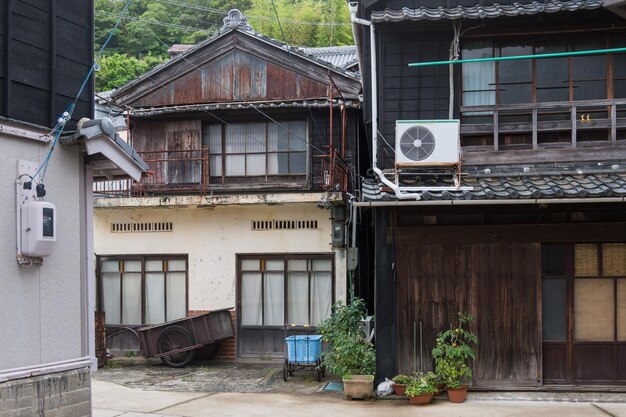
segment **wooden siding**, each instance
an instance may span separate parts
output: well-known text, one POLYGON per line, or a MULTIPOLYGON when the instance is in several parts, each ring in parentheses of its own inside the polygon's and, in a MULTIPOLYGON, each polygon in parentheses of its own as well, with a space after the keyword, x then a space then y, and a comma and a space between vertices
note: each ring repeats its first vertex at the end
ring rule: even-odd
POLYGON ((435 344, 436 334, 454 324, 459 311, 470 312, 476 317, 472 326, 480 341, 477 347, 477 358, 474 365, 476 385, 491 386, 501 383, 511 386, 524 386, 537 385, 540 381, 540 334, 538 302, 539 280, 539 244, 449 244, 415 245, 399 245, 397 250, 398 270, 397 283, 398 305, 398 351, 399 371, 405 373, 421 369, 428 370, 432 368, 432 358, 430 353, 435 344), (420 323, 423 337, 420 345, 420 323))
MULTIPOLYGON (((44 126, 53 126, 57 118, 73 100, 90 68, 93 57, 93 0, 74 2, 70 0, 17 0, 1 2, 0 8, 0 115, 44 126)), ((73 120, 93 116, 93 84, 89 83, 77 104, 73 120)), ((74 124, 70 123, 67 128, 72 129, 74 124)))
POLYGON ((136 107, 223 102, 299 100, 330 96, 330 74, 337 85, 333 92, 334 97, 339 96, 339 91, 347 98, 356 99, 361 89, 360 82, 319 64, 303 58, 295 53, 289 54, 284 49, 260 39, 255 36, 236 31, 225 35, 204 46, 170 62, 156 71, 141 78, 120 89, 114 96, 119 102, 136 107))
MULTIPOLYGON (((448 119, 449 95, 449 66, 435 66, 419 68, 409 68, 408 64, 414 62, 448 60, 451 36, 416 36, 416 32, 381 32, 381 49, 378 79, 379 83, 379 93, 382 97, 379 101, 379 128, 388 143, 393 146, 395 142, 395 128, 396 120, 423 120, 448 119)), ((392 150, 380 153, 386 165, 394 163, 392 150)))

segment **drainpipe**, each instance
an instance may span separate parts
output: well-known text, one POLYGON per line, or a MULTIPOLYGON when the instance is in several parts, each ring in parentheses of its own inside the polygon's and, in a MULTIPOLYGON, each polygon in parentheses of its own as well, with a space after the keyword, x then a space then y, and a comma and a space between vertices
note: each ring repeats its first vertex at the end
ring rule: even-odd
POLYGON ((398 185, 387 179, 382 171, 378 166, 377 138, 378 134, 377 107, 377 77, 375 37, 375 30, 373 22, 357 17, 358 3, 350 1, 349 5, 354 39, 358 39, 358 32, 356 28, 357 23, 358 24, 370 27, 370 65, 372 113, 372 170, 377 175, 381 182, 393 190, 397 199, 404 200, 411 199, 416 200, 420 200, 420 194, 416 193, 403 193, 398 185))

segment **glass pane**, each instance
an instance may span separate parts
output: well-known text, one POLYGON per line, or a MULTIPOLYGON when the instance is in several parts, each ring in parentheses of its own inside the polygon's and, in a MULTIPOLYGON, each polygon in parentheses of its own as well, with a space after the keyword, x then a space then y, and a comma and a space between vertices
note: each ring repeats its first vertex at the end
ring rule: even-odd
POLYGON ((266 158, 265 154, 256 154, 252 155, 246 155, 246 175, 250 176, 259 175, 265 175, 266 158))
POLYGON ((119 272, 119 261, 103 261, 101 264, 101 268, 102 272, 119 272))
POLYGON ((246 272, 242 274, 242 297, 242 325, 262 325, 262 290, 261 286, 262 284, 261 273, 246 272))
POLYGON ((332 261, 330 260, 313 260, 312 263, 312 270, 315 271, 332 271, 332 261))
POLYGON ((317 325, 330 316, 331 312, 332 296, 332 276, 330 272, 316 272, 312 274, 311 291, 311 324, 317 325))
POLYGON ((266 123, 250 123, 246 125, 246 152, 248 153, 265 152, 265 137, 266 123))
POLYGON ((577 244, 575 247, 575 276, 598 276, 598 259, 597 246, 594 244, 577 244))
POLYGON ((103 308, 105 312, 105 320, 106 324, 121 324, 120 307, 120 273, 102 273, 102 286, 103 292, 102 296, 103 300, 103 308))
POLYGON ((185 317, 187 313, 186 308, 186 284, 185 273, 181 272, 171 272, 167 274, 167 290, 166 294, 167 306, 167 321, 174 320, 180 318, 185 317))
POLYGON ((275 134, 277 138, 277 146, 275 150, 280 151, 289 151, 289 132, 290 128, 289 123, 281 123, 281 125, 274 124, 275 128, 275 134))
MULTIPOLYGON (((536 72, 536 89, 537 101, 541 102, 564 101, 569 100, 569 62, 567 57, 562 57, 558 58, 553 58, 539 59, 535 60, 536 72)), ((568 51, 568 39, 565 37, 556 37, 552 36, 548 38, 540 38, 536 43, 535 54, 542 54, 568 51)))
POLYGON ((307 127, 305 121, 293 121, 289 123, 290 134, 289 139, 289 149, 293 151, 307 151, 307 144, 308 140, 307 135, 307 127))
POLYGON ((289 324, 296 324, 300 325, 309 324, 308 305, 309 292, 308 289, 308 273, 304 272, 293 272, 288 274, 288 294, 287 298, 288 302, 288 315, 287 319, 289 324))
POLYGON ((145 324, 156 324, 166 322, 165 313, 165 277, 164 273, 149 272, 145 274, 145 301, 146 319, 145 324))
POLYGON ((141 272, 141 261, 124 261, 124 271, 127 272, 141 272))
POLYGON ((565 245, 542 245, 541 249, 542 267, 541 271, 543 276, 561 276, 565 275, 567 246, 565 245))
POLYGON ((268 166, 267 173, 270 175, 275 175, 279 173, 279 165, 278 161, 279 159, 279 155, 275 153, 272 153, 268 154, 268 166))
POLYGON ((576 279, 574 287, 574 318, 575 329, 574 336, 576 341, 614 341, 614 304, 613 289, 614 281, 611 279, 576 279))
POLYGON ((306 173, 306 152, 300 153, 289 153, 289 174, 302 174, 306 173))
POLYGON ((626 341, 626 280, 621 279, 617 281, 617 303, 618 307, 617 312, 617 319, 618 341, 626 341))
POLYGON ((163 271, 163 261, 161 260, 148 260, 146 261, 145 262, 145 270, 148 271, 163 271))
POLYGON ((267 260, 265 263, 265 270, 268 271, 283 271, 284 269, 284 260, 267 260))
POLYGON ((602 247, 602 267, 604 276, 626 276, 626 244, 620 243, 614 244, 604 244, 602 247))
POLYGON ((544 279, 542 282, 542 327, 544 340, 559 341, 565 341, 567 333, 566 328, 566 285, 564 279, 544 279))
MULTIPOLYGON (((532 60, 528 59, 527 60, 505 61, 499 62, 498 67, 499 81, 499 103, 503 104, 520 103, 527 103, 532 101, 532 60)), ((517 45, 508 45, 500 47, 500 56, 509 56, 532 55, 532 47, 530 41, 517 40, 521 43, 517 45)))
POLYGON ((288 270, 291 271, 307 271, 308 269, 308 265, 307 260, 289 260, 288 263, 288 270))
POLYGON ((245 153, 246 137, 246 132, 244 124, 232 124, 225 127, 226 134, 225 145, 225 153, 245 153))
POLYGON ((210 176, 221 176, 222 174, 222 156, 220 155, 218 156, 210 156, 209 160, 210 168, 210 176))
MULTIPOLYGON (((605 55, 589 55, 572 57, 572 68, 573 90, 575 100, 602 99, 607 98, 607 86, 606 81, 607 77, 608 57, 605 53, 605 55)), ((573 41, 576 51, 582 51, 607 48, 606 42, 604 38, 592 37, 586 34, 574 37, 573 41)))
POLYGON ((242 271, 259 271, 260 269, 260 260, 256 259, 249 259, 247 260, 242 260, 241 263, 241 267, 242 271))
POLYGON ((168 271, 186 271, 186 261, 184 260, 168 260, 168 271))
MULTIPOLYGON (((462 64, 463 105, 468 106, 491 105, 495 104, 495 62, 481 62, 477 63, 472 63, 462 64)), ((493 57, 493 49, 491 41, 470 41, 463 44, 462 59, 488 58, 493 57)))
POLYGON ((142 324, 141 309, 141 273, 124 273, 122 280, 122 324, 126 324, 130 325, 135 324, 142 324))
POLYGON ((284 276, 282 272, 276 273, 270 273, 265 273, 264 304, 264 325, 284 325, 284 276))
POLYGON ((203 146, 208 146, 210 154, 221 154, 221 125, 215 124, 211 124, 213 125, 203 126, 203 135, 202 142, 203 146))
POLYGON ((245 155, 227 155, 225 162, 226 166, 225 173, 226 176, 245 176, 245 155))
POLYGON ((270 123, 272 124, 267 125, 267 132, 268 138, 267 147, 268 145, 267 152, 274 152, 278 150, 278 143, 279 131, 280 127, 274 123, 270 123))

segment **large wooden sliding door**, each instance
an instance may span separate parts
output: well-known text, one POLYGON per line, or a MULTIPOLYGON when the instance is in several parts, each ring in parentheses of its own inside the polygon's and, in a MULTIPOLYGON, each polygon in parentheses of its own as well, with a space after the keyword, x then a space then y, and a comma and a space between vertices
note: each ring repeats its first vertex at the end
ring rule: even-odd
POLYGON ((526 386, 540 384, 540 371, 539 276, 539 245, 534 243, 516 243, 512 244, 457 244, 423 245, 402 244, 397 247, 398 347, 398 372, 408 372, 432 368, 431 350, 434 345, 436 333, 455 322, 457 311, 469 312, 476 317, 473 327, 480 340, 477 350, 477 359, 474 365, 476 385, 485 386, 502 385, 503 380, 507 386, 526 386))

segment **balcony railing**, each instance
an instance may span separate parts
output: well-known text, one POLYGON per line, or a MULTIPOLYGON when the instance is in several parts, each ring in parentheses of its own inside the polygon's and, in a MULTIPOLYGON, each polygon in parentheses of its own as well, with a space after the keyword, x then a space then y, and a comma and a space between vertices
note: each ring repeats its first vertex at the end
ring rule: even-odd
POLYGON ((611 100, 595 100, 564 102, 553 102, 522 104, 475 106, 461 106, 462 123, 461 128, 462 144, 464 151, 496 151, 508 149, 531 149, 535 150, 548 147, 576 147, 588 145, 609 146, 617 144, 618 140, 626 139, 626 99, 615 99, 611 100))
MULTIPOLYGON (((137 152, 149 166, 148 174, 138 182, 131 180, 115 180, 94 182, 94 194, 131 197, 182 193, 191 194, 205 194, 209 192, 242 189, 292 189, 301 188, 306 185, 306 175, 294 176, 274 176, 270 178, 242 177, 225 177, 229 180, 224 182, 222 177, 210 177, 208 148, 192 150, 166 150, 137 152)), ((314 188, 320 190, 346 191, 348 180, 347 170, 345 162, 339 160, 336 150, 322 155, 314 155, 315 160, 320 159, 319 170, 314 181, 314 188)))

